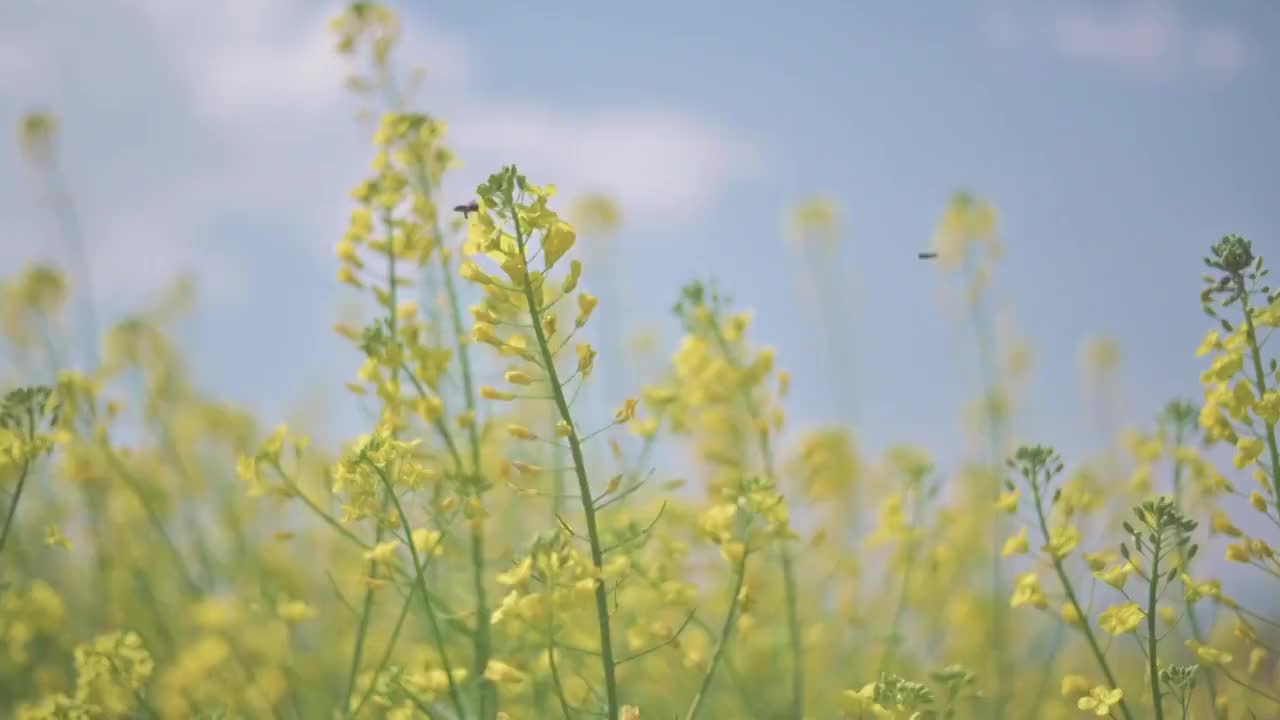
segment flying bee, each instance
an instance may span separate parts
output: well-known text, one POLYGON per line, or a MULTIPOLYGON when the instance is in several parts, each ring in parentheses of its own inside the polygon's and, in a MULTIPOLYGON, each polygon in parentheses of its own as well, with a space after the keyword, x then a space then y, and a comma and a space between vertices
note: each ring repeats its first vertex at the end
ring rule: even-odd
POLYGON ((934 259, 938 256, 938 252, 918 252, 918 258, 922 260, 934 259))
POLYGON ((461 212, 466 220, 471 212, 478 212, 478 203, 475 199, 465 204, 457 205, 452 209, 456 212, 461 212))

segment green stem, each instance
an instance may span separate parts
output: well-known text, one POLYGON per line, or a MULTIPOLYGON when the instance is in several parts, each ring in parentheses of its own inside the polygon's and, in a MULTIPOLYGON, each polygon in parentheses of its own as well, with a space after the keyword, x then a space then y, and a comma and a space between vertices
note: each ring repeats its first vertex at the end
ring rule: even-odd
POLYGON ((719 665, 728 646, 739 615, 740 596, 745 577, 745 569, 748 553, 744 551, 743 555, 736 568, 734 582, 728 610, 718 638, 716 647, 699 687, 685 716, 685 720, 695 720, 707 696, 719 665))
POLYGON ((385 492, 396 510, 415 569, 414 580, 422 598, 438 654, 447 679, 450 698, 459 718, 465 717, 460 697, 455 683, 453 669, 443 642, 443 638, 435 611, 423 577, 423 566, 413 539, 408 518, 389 478, 383 469, 369 463, 370 467, 374 469, 381 481, 385 492))
MULTIPOLYGON (((372 608, 374 600, 374 590, 371 584, 366 590, 356 637, 342 704, 344 716, 349 717, 350 700, 354 690, 358 672, 363 655, 364 646, 372 613, 372 608)), ((376 572, 376 564, 370 561, 370 577, 376 572)), ((381 538, 381 531, 380 526, 376 531, 375 542, 381 538)))
POLYGON ((804 658, 798 608, 797 585, 792 555, 789 546, 785 544, 780 549, 781 560, 784 582, 784 597, 790 649, 792 657, 792 701, 791 716, 792 720, 804 720, 805 688, 804 658))
MULTIPOLYGON (((760 705, 760 701, 754 697, 733 664, 732 659, 725 655, 722 660, 727 678, 736 693, 737 699, 743 710, 747 715, 753 714, 760 705)), ((695 615, 691 620, 692 624, 698 627, 713 639, 719 641, 715 629, 695 615)))
MULTIPOLYGON (((1051 553, 1050 555, 1055 572, 1079 620, 1079 625, 1085 635, 1093 655, 1111 688, 1118 688, 1119 686, 1093 631, 1086 613, 1079 601, 1073 586, 1060 558, 1051 553)), ((1046 544, 1051 540, 1039 484, 1034 478, 1031 483, 1033 498, 1040 529, 1046 544)), ((1122 714, 1126 720, 1135 720, 1123 698, 1118 704, 1122 714)))
MULTIPOLYGON (((1212 666, 1201 668, 1205 676, 1211 715, 1217 720, 1223 720, 1222 716, 1215 701, 1217 696, 1215 674, 1212 666)), ((1185 611, 1191 631, 1192 638, 1199 644, 1204 644, 1204 633, 1199 620, 1195 612, 1194 603, 1184 594, 1185 611)), ((1184 464, 1181 460, 1175 459, 1173 481, 1175 493, 1174 497, 1176 508, 1183 510, 1183 474, 1184 464)), ((1178 425, 1175 429, 1174 444, 1175 448, 1180 447, 1184 439, 1184 428, 1178 425)), ((1189 562, 1186 562, 1185 572, 1190 572, 1189 562)), ((1184 713, 1188 710, 1184 706, 1184 713)))
MULTIPOLYGON (((521 284, 537 341, 556 407, 562 420, 569 428, 568 439, 586 524, 593 566, 597 574, 603 569, 603 556, 597 520, 580 440, 556 370, 555 361, 544 331, 541 310, 533 293, 533 288, 526 274, 521 284)), ((603 581, 597 577, 595 584, 595 602, 601 642, 601 659, 609 720, 618 720, 620 710, 611 632, 607 591, 603 581)), ((515 234, 522 267, 527 267, 526 239, 522 230, 513 190, 508 188, 506 199, 513 218, 515 234)))
MULTIPOLYGON (((483 581, 484 563, 483 527, 475 524, 472 528, 471 548, 474 592, 477 604, 476 614, 477 624, 473 637, 475 647, 473 669, 478 684, 481 718, 488 720, 497 710, 496 688, 484 675, 491 652, 490 613, 487 607, 486 594, 483 581)), ((439 252, 441 270, 450 306, 450 317, 463 378, 464 396, 467 410, 472 413, 472 421, 468 426, 473 468, 473 479, 478 481, 481 468, 478 436, 474 421, 475 397, 466 338, 462 325, 460 306, 447 255, 442 246, 439 252)), ((432 187, 427 173, 426 158, 417 152, 411 153, 413 180, 422 198, 430 203, 432 187)), ((401 96, 390 72, 384 70, 380 79, 393 107, 398 111, 402 108, 401 96)), ((434 237, 443 238, 437 220, 434 229, 434 237)), ((450 676, 450 687, 453 691, 453 680, 450 676)), ((431 600, 424 594, 429 605, 431 600)))
POLYGON ((1160 691, 1157 651, 1158 637, 1156 631, 1157 604, 1160 575, 1159 564, 1163 534, 1158 530, 1155 534, 1152 556, 1152 563, 1148 591, 1147 615, 1146 620, 1148 637, 1147 641, 1148 668, 1151 678, 1151 691, 1156 720, 1163 720, 1164 716, 1162 697, 1160 691))
MULTIPOLYGON (((991 624, 994 667, 994 715, 999 720, 1004 718, 1007 700, 1005 686, 1006 677, 1009 673, 1007 639, 1005 629, 1005 615, 996 599, 1004 595, 1003 563, 1000 553, 1004 530, 1003 517, 995 512, 991 528, 991 587, 992 599, 991 624)), ((993 362, 991 358, 991 339, 990 320, 985 303, 975 302, 972 317, 978 350, 983 397, 988 428, 992 490, 992 500, 998 499, 1000 491, 999 470, 1001 457, 999 430, 1000 419, 994 409, 995 384, 993 380, 993 362)), ((966 271, 973 275, 974 256, 972 249, 966 257, 966 271)))
MULTIPOLYGON (((895 659, 897 649, 900 643, 899 635, 906 610, 914 570, 916 566, 915 558, 917 554, 913 552, 903 573, 902 582, 898 599, 895 609, 887 642, 881 660, 878 675, 888 671, 895 659)), ((907 532, 913 532, 920 519, 923 502, 923 493, 917 491, 907 532)))
POLYGON ((1224 669, 1223 674, 1229 681, 1274 703, 1280 706, 1280 697, 1272 694, 1264 690, 1237 678, 1228 671, 1224 669))
MULTIPOLYGON (((387 308, 387 321, 390 338, 398 356, 398 284, 396 274, 396 253, 394 227, 390 210, 384 212, 382 218, 387 234, 387 271, 388 285, 387 308)), ((374 587, 371 583, 366 589, 343 705, 343 711, 349 718, 350 702, 362 657, 374 600, 374 587)), ((396 362, 391 369, 393 384, 398 384, 400 369, 396 362)), ((375 546, 381 540, 382 528, 380 521, 375 523, 375 546)), ((393 490, 384 495, 381 504, 385 510, 388 500, 395 499, 393 490)), ((370 577, 376 573, 377 565, 376 561, 370 561, 370 577)))
MULTIPOLYGON (((472 525, 471 539, 472 583, 476 601, 476 627, 473 640, 474 647, 473 674, 477 679, 481 717, 487 720, 497 713, 497 686, 485 677, 484 673, 492 652, 491 629, 491 614, 487 606, 487 594, 484 582, 484 535, 481 520, 472 525)), ((437 254, 449 307, 449 317, 461 371, 465 408, 473 417, 467 427, 471 464, 472 479, 478 483, 481 473, 481 459, 479 438, 474 416, 476 408, 476 396, 469 353, 469 343, 462 319, 461 305, 450 262, 449 253, 442 247, 437 254)), ((425 159, 415 154, 413 165, 415 183, 424 199, 430 200, 431 184, 425 169, 425 159)), ((436 238, 442 237, 438 223, 434 229, 436 238)))
POLYGON ((473 642, 475 647, 473 669, 478 679, 478 692, 482 717, 487 718, 491 712, 496 714, 497 708, 496 685, 484 675, 491 652, 491 614, 487 607, 484 585, 484 538, 483 529, 478 520, 471 526, 471 548, 473 591, 476 597, 477 609, 476 630, 473 642))
MULTIPOLYGON (((793 560, 789 547, 784 544, 780 550, 780 554, 784 583, 784 598, 788 629, 788 637, 792 659, 792 683, 791 720, 804 720, 805 688, 802 637, 799 618, 797 588, 793 560)), ((770 481, 776 480, 774 458, 768 430, 762 428, 756 435, 760 450, 766 475, 770 481)), ((712 334, 726 361, 736 368, 737 362, 714 316, 709 326, 712 334)), ((741 398, 753 423, 758 426, 762 419, 753 399, 746 388, 739 386, 741 398)))
MULTIPOLYGON (((475 521, 471 527, 471 549, 473 591, 477 606, 473 672, 478 679, 482 718, 491 718, 497 711, 497 686, 485 677, 484 673, 491 655, 491 615, 488 608, 485 584, 484 537, 482 521, 475 521)), ((447 256, 442 252, 439 257, 450 309, 450 317, 462 374, 465 407, 473 417, 467 428, 473 478, 478 482, 481 474, 481 462, 479 438, 474 417, 476 401, 467 337, 462 322, 459 298, 447 256)))
POLYGON ((30 459, 24 459, 20 473, 16 489, 11 503, 6 514, 5 522, 3 527, 0 531, 0 553, 2 553, 6 544, 16 513, 17 508, 21 499, 30 470, 30 459))
MULTIPOLYGON (((370 550, 372 545, 364 541, 342 525, 337 519, 323 510, 313 501, 303 493, 301 489, 297 489, 294 496, 302 500, 305 505, 324 522, 338 533, 342 537, 363 550, 370 550)), ((433 602, 447 615, 446 619, 455 631, 467 634, 471 631, 457 619, 456 614, 438 595, 432 595, 433 602)), ((412 580, 411 576, 400 567, 395 570, 398 577, 403 580, 412 580)))
MULTIPOLYGON (((1245 288, 1242 276, 1237 276, 1237 284, 1241 299, 1243 312, 1245 317, 1247 337, 1254 372, 1257 395, 1261 398, 1267 391, 1266 377, 1262 360, 1261 348, 1258 342, 1248 295, 1245 288)), ((1274 494, 1274 498, 1280 503, 1280 448, 1277 443, 1275 425, 1264 422, 1266 439, 1269 453, 1274 494)))
POLYGON ((565 720, 571 720, 572 716, 569 704, 565 695, 556 658, 556 648, 554 632, 554 602, 553 593, 549 593, 548 602, 548 620, 547 624, 548 640, 548 654, 551 678, 554 692, 565 720))
POLYGON ((385 669, 396 646, 404 623, 412 604, 416 589, 411 587, 396 621, 386 647, 368 687, 353 711, 349 715, 353 717, 358 716, 361 710, 372 696, 377 686, 378 678, 385 669))

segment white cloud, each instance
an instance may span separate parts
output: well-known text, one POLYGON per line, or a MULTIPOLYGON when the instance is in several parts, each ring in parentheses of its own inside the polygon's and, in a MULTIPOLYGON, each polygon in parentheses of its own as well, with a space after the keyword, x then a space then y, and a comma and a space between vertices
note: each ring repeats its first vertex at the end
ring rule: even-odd
POLYGON ((1189 69, 1224 74, 1235 74, 1247 68, 1255 60, 1254 43, 1245 28, 1224 24, 1204 27, 1177 12, 1171 4, 1157 0, 1125 0, 1099 5, 1032 9, 1028 6, 991 7, 980 20, 984 34, 994 45, 1009 48, 1044 47, 1065 60, 1127 70, 1166 78, 1189 69))
POLYGON ((719 127, 677 112, 642 108, 575 113, 554 112, 544 107, 495 103, 462 107, 455 116, 455 142, 463 156, 488 160, 487 170, 504 163, 516 162, 537 182, 553 181, 564 193, 604 192, 618 199, 629 217, 677 221, 688 218, 733 184, 736 178, 754 174, 760 169, 763 157, 757 146, 731 128, 719 127))
POLYGON ((1112 7, 1105 11, 1072 10, 1055 13, 1049 18, 1055 49, 1066 58, 1108 65, 1116 65, 1149 69, 1163 67, 1175 59, 1179 42, 1178 22, 1169 9, 1162 5, 1142 4, 1124 7, 1112 7))
MULTIPOLYGON (((347 212, 346 191, 359 179, 370 153, 364 133, 351 120, 355 104, 342 87, 348 69, 334 51, 325 26, 337 6, 296 0, 231 0, 221 3, 175 3, 164 0, 111 0, 86 8, 33 2, 3 33, 0 55, 0 118, 11 126, 32 103, 49 104, 63 117, 67 163, 86 211, 87 244, 93 248, 97 293, 118 299, 147 295, 181 269, 196 268, 218 303, 242 297, 244 271, 257 253, 227 239, 250 233, 286 252, 329 253, 347 212), (17 82, 24 74, 40 73, 41 83, 17 82)), ((451 138, 467 167, 453 183, 472 182, 504 163, 519 162, 537 182, 554 182, 566 192, 597 190, 614 194, 634 222, 679 222, 722 195, 737 177, 760 170, 759 143, 677 109, 648 106, 563 109, 548 101, 510 101, 472 96, 465 78, 478 71, 465 41, 417 17, 405 25, 401 62, 426 65, 431 99, 427 107, 450 122, 451 138)), ((0 191, 30 192, 16 177, 19 163, 11 148, 0 148, 0 191)), ((27 217, 2 223, 10 229, 47 223, 46 214, 27 197, 0 202, 20 207, 27 217)), ((48 249, 24 235, 17 238, 19 257, 35 257, 48 249)))
POLYGON ((1229 27, 1215 27, 1199 31, 1194 35, 1195 53, 1194 59, 1197 64, 1204 68, 1229 73, 1239 72, 1255 60, 1255 50, 1253 45, 1245 35, 1237 29, 1229 27))

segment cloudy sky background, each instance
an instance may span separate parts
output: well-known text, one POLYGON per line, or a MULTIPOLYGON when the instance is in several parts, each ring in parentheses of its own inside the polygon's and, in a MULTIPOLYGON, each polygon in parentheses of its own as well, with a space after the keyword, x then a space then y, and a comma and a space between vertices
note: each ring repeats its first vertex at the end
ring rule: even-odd
MULTIPOLYGON (((428 69, 418 105, 450 123, 450 141, 466 165, 447 186, 460 202, 485 174, 514 161, 536 182, 555 182, 564 196, 601 190, 621 202, 626 223, 611 249, 613 316, 656 335, 665 354, 679 333, 668 309, 685 280, 711 275, 758 318, 757 337, 780 348, 780 362, 796 375, 791 413, 800 426, 846 416, 827 385, 833 373, 853 373, 863 440, 872 448, 910 439, 934 449, 945 464, 962 452, 962 406, 978 392, 971 334, 948 306, 939 270, 916 261, 952 191, 968 187, 999 208, 1006 253, 998 269, 997 294, 1016 307, 1016 330, 1033 348, 1034 367, 1020 418, 1020 437, 1057 444, 1068 457, 1097 450, 1098 440, 1080 370, 1081 348, 1091 336, 1123 338, 1122 380, 1111 399, 1121 420, 1144 424, 1173 395, 1197 396, 1198 361, 1190 355, 1208 326, 1198 309, 1200 257, 1223 232, 1241 232, 1279 264, 1280 75, 1272 39, 1280 32, 1280 4, 1227 2, 865 3, 648 3, 603 5, 574 1, 549 4, 398 3, 407 36, 400 60, 428 69), (834 366, 815 349, 796 262, 782 235, 788 208, 812 195, 829 196, 841 207, 847 232, 841 258, 858 357, 854 370, 834 366)), ((332 251, 351 207, 346 193, 364 174, 370 151, 325 27, 336 6, 299 0, 232 0, 225 2, 14 0, 0 5, 0 124, 12 128, 29 108, 48 107, 62 118, 62 154, 85 228, 98 307, 109 316, 140 307, 182 271, 196 274, 200 308, 180 334, 209 390, 254 408, 268 425, 308 409, 318 435, 336 440, 364 424, 340 388, 358 361, 329 331, 353 295, 335 283, 332 251)), ((48 210, 14 142, 0 143, 0 266, 7 277, 31 259, 66 260, 48 210)))

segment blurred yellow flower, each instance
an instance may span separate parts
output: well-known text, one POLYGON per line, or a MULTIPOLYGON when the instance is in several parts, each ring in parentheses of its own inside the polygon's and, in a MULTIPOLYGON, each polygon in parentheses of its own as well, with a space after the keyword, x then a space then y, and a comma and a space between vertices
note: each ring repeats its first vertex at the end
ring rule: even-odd
POLYGON ((1077 703, 1077 707, 1081 710, 1093 712, 1097 716, 1104 717, 1111 714, 1111 707, 1123 700, 1123 689, 1110 689, 1105 686, 1097 686, 1091 691, 1089 696, 1080 698, 1077 703))
POLYGON ((1120 635, 1134 632, 1145 618, 1145 614, 1137 603, 1130 602, 1124 604, 1112 606, 1103 611, 1098 617, 1099 626, 1105 631, 1114 635, 1120 635))

